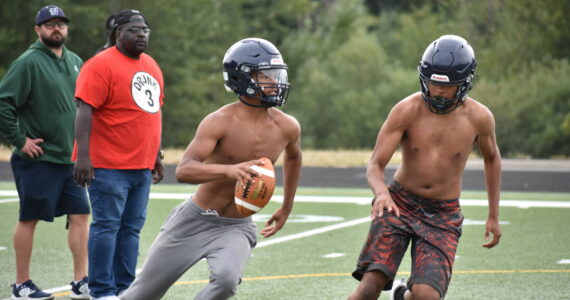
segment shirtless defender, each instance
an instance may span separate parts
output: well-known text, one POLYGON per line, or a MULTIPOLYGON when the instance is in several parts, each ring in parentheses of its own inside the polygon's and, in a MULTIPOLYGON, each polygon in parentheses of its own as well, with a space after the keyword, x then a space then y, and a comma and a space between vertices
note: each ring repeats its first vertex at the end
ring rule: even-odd
POLYGON ((187 148, 176 170, 177 179, 184 183, 200 184, 194 195, 171 212, 150 250, 142 271, 121 299, 152 300, 160 299, 171 285, 187 270, 202 258, 206 258, 211 272, 209 284, 196 295, 194 299, 226 299, 234 295, 252 250, 256 243, 256 226, 251 217, 242 218, 238 213, 234 201, 235 180, 251 178, 257 174, 249 166, 262 163, 258 159, 264 156, 275 162, 284 149, 284 199, 282 207, 276 210, 260 233, 265 237, 270 237, 283 227, 291 211, 301 168, 300 126, 296 119, 271 106, 284 105, 288 94, 287 67, 276 47, 266 40, 250 38, 239 41, 229 49, 224 58, 224 76, 226 87, 238 95, 239 101, 227 105, 205 117, 200 124, 194 138, 187 148))
POLYGON ((451 272, 463 219, 458 200, 461 190, 461 179, 469 155, 476 143, 484 159, 485 177, 489 202, 489 212, 486 224, 485 238, 494 237, 482 247, 491 248, 498 244, 501 234, 498 220, 501 167, 500 153, 496 141, 493 115, 484 105, 466 96, 471 87, 476 64, 473 50, 466 40, 458 36, 447 35, 441 37, 429 45, 425 51, 419 65, 421 92, 412 94, 395 105, 380 130, 374 151, 367 170, 368 182, 375 196, 372 208, 372 222, 367 240, 360 255, 354 277, 362 282, 348 299, 377 299, 382 289, 389 290, 410 241, 412 245, 412 274, 406 285, 402 282, 392 288, 391 299, 439 299, 444 297, 451 278, 451 272), (399 144, 402 155, 402 163, 394 175, 394 182, 389 186, 384 185, 384 170, 399 144))

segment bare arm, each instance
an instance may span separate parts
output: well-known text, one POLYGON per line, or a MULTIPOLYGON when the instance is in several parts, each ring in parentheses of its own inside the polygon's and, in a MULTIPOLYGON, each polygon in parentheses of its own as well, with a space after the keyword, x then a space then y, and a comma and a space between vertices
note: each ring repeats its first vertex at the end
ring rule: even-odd
POLYGON ((195 184, 203 183, 216 180, 232 178, 237 180, 241 178, 244 182, 252 178, 257 173, 249 167, 254 164, 261 164, 262 162, 258 160, 250 161, 235 165, 209 164, 204 163, 212 154, 218 142, 223 136, 224 132, 224 128, 227 128, 228 124, 224 117, 218 117, 214 113, 206 117, 199 125, 194 138, 190 143, 184 153, 176 169, 176 177, 179 182, 195 184))
MULTIPOLYGON (((154 167, 153 165, 152 174, 152 180, 154 184, 159 183, 164 177, 164 167, 161 156, 161 150, 159 150, 156 157, 154 167)), ((162 119, 162 111, 158 111, 161 117, 162 119)), ((160 146, 159 149, 161 148, 160 146)))
POLYGON ((273 235, 277 232, 284 226, 286 221, 292 210, 302 164, 302 156, 300 140, 301 139, 300 132, 300 126, 296 122, 296 139, 287 145, 285 149, 283 174, 284 180, 284 200, 281 208, 277 209, 272 216, 265 224, 266 227, 261 231, 261 235, 267 238, 273 235), (270 225, 275 222, 274 226, 270 225))
POLYGON ((477 141, 478 146, 483 156, 484 164, 484 171, 488 197, 489 207, 488 218, 486 225, 485 239, 488 240, 491 233, 493 237, 490 242, 484 244, 483 247, 492 248, 498 244, 502 234, 499 224, 499 205, 501 182, 501 171, 502 167, 500 151, 497 145, 495 133, 495 124, 493 116, 490 111, 486 110, 487 117, 482 127, 484 128, 482 134, 478 136, 477 141))
POLYGON ((383 214, 383 210, 387 209, 388 212, 392 212, 399 217, 399 210, 393 201, 387 187, 384 182, 385 178, 385 168, 403 137, 405 130, 406 118, 404 110, 405 103, 400 102, 393 108, 384 124, 382 126, 378 135, 373 153, 368 165, 367 172, 367 177, 368 183, 374 194, 375 200, 372 209, 371 217, 380 216, 383 214))
POLYGON ((77 184, 81 186, 86 186, 90 185, 92 180, 94 177, 94 173, 89 151, 90 143, 90 137, 92 125, 92 120, 93 108, 91 105, 87 104, 80 99, 77 99, 78 108, 75 123, 75 135, 77 146, 77 158, 74 170, 74 179, 77 184))

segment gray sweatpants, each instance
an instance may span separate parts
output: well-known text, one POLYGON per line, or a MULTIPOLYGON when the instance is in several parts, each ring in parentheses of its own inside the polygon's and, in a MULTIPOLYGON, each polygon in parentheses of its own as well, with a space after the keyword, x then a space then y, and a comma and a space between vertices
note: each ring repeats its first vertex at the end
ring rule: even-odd
POLYGON ((149 254, 140 273, 132 284, 122 296, 121 300, 156 300, 162 298, 167 291, 185 272, 202 258, 206 258, 211 272, 208 285, 198 293, 194 299, 227 299, 234 295, 239 284, 252 249, 256 243, 257 228, 251 217, 241 218, 231 218, 219 217, 216 211, 210 210, 206 211, 197 206, 191 198, 174 208, 164 223, 159 234, 149 250, 149 254))

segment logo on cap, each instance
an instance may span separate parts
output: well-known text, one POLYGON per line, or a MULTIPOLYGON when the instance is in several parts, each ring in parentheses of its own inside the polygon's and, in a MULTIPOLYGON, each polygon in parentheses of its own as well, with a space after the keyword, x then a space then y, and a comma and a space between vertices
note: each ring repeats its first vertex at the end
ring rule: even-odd
POLYGON ((46 21, 55 17, 57 17, 63 19, 63 21, 68 22, 71 20, 65 16, 65 14, 62 9, 57 6, 53 5, 47 5, 49 6, 42 7, 38 12, 36 16, 36 25, 39 25, 46 21))

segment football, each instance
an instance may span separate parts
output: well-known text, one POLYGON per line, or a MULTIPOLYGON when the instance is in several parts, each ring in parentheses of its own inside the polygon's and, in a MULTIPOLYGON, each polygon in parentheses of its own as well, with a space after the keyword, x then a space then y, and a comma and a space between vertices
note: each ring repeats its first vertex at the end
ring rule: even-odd
POLYGON ((246 217, 256 213, 262 209, 269 201, 274 191, 276 181, 275 178, 274 167, 271 161, 267 158, 261 158, 263 165, 254 165, 249 168, 251 168, 259 173, 259 176, 255 176, 253 180, 250 180, 244 185, 241 180, 237 181, 235 189, 235 202, 238 212, 244 217, 246 217))

